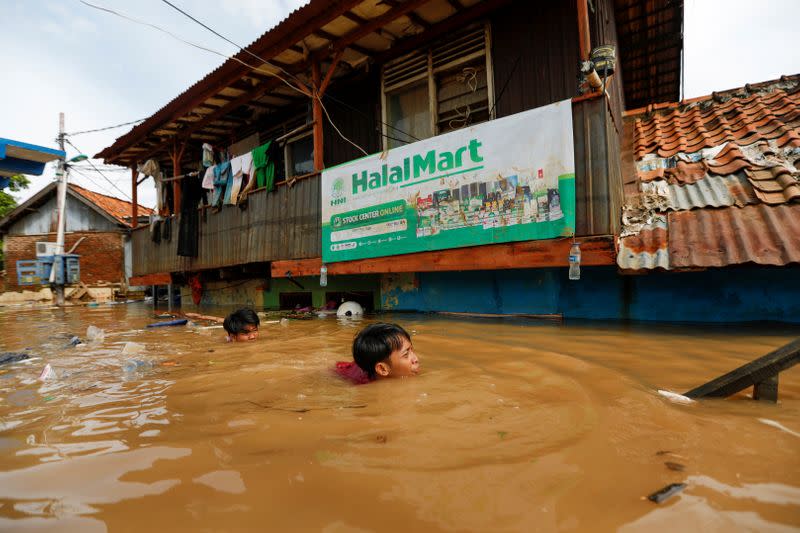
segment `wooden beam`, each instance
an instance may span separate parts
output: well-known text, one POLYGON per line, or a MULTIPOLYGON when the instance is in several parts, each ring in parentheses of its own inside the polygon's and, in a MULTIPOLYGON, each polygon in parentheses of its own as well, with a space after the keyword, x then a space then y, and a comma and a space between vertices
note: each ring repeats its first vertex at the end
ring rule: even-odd
POLYGON ((463 9, 463 5, 457 0, 446 0, 446 1, 452 8, 458 12, 462 9, 463 9))
MULTIPOLYGON (((431 25, 430 23, 421 18, 418 14, 413 11, 408 12, 404 15, 409 18, 413 24, 416 24, 424 29, 428 29, 431 25)), ((395 7, 401 4, 396 0, 382 0, 382 3, 395 7)))
MULTIPOLYGON (((755 386, 755 395, 766 395, 765 399, 769 399, 773 396, 768 390, 773 386, 777 389, 777 381, 771 382, 772 378, 780 372, 790 368, 800 362, 800 337, 764 356, 739 367, 728 373, 685 393, 684 396, 691 398, 726 397, 741 391, 750 386, 755 386)), ((775 390, 773 401, 777 400, 777 390, 775 390)))
MULTIPOLYGON (((161 121, 148 128, 143 127, 147 121, 124 136, 128 137, 125 141, 127 146, 136 144, 154 130, 182 115, 218 91, 218 87, 226 85, 232 81, 245 75, 252 70, 235 62, 229 61, 207 77, 196 91, 188 90, 196 93, 191 99, 181 105, 178 101, 171 102, 165 107, 170 110, 161 121)), ((280 25, 272 31, 278 34, 273 38, 264 40, 269 44, 259 47, 248 47, 253 53, 267 60, 271 59, 285 50, 290 48, 309 34, 308 28, 322 27, 331 22, 346 12, 360 4, 364 0, 340 0, 330 2, 319 8, 317 13, 302 24, 298 24, 293 27, 284 29, 280 25)), ((247 61, 249 54, 240 51, 241 60, 247 61)), ((110 156, 107 162, 115 161, 115 156, 110 156)))
MULTIPOLYGON (((303 62, 293 69, 294 74, 304 71, 313 65, 315 61, 320 61, 347 48, 351 44, 410 11, 423 5, 431 0, 407 0, 407 1, 387 11, 381 15, 373 19, 368 23, 348 33, 335 42, 318 56, 303 62)), ((177 139, 185 139, 200 129, 207 123, 224 115, 253 99, 260 97, 283 82, 274 78, 257 85, 251 92, 246 92, 224 106, 213 111, 200 120, 195 122, 177 136, 177 139)), ((301 91, 313 98, 311 92, 308 88, 296 83, 291 83, 301 91)), ((157 153, 169 146, 168 141, 151 153, 157 153)), ((501 0, 506 2, 511 0, 501 0)))
POLYGON ((406 38, 396 42, 389 50, 376 55, 374 59, 376 63, 380 64, 406 53, 428 43, 432 40, 462 27, 511 2, 513 0, 485 0, 467 8, 463 8, 457 13, 432 26, 429 30, 411 37, 406 38))
POLYGON ((132 180, 132 186, 131 184, 132 195, 131 227, 135 229, 138 225, 138 185, 137 181, 138 173, 137 168, 135 163, 131 164, 132 180))
POLYGON ((312 79, 315 96, 312 101, 312 110, 314 123, 313 128, 313 153, 314 167, 315 171, 321 171, 324 167, 323 129, 322 124, 323 118, 322 113, 321 94, 320 89, 322 84, 321 77, 321 72, 319 62, 312 63, 312 79))
POLYGON ((591 47, 587 0, 577 0, 577 21, 579 41, 579 50, 581 61, 587 61, 589 58, 591 47))
MULTIPOLYGON (((323 39, 329 40, 332 45, 341 38, 328 32, 320 29, 316 29, 311 33, 323 39)), ((359 53, 368 57, 371 57, 375 52, 372 50, 367 49, 361 46, 350 43, 347 47, 359 53)))
MULTIPOLYGON (((453 271, 487 270, 553 267, 567 267, 571 239, 528 241, 451 249, 327 264, 329 275, 413 272, 453 271)), ((582 266, 613 265, 617 263, 613 237, 587 237, 576 239, 581 244, 582 266)), ((286 277, 286 272, 291 271, 292 277, 318 275, 322 264, 321 258, 295 260, 272 261, 272 277, 286 277)))
POLYGON ((151 274, 139 276, 134 276, 129 279, 129 286, 134 286, 168 285, 172 283, 172 282, 170 273, 157 273, 155 274, 151 274))

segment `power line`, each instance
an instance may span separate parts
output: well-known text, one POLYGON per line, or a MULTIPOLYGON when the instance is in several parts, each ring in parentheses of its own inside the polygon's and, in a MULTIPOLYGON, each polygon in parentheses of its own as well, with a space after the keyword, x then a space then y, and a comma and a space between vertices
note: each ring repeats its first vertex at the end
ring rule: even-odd
POLYGON ((121 127, 140 123, 146 120, 146 118, 142 118, 137 120, 128 122, 105 127, 101 128, 87 130, 69 133, 65 133, 65 135, 72 136, 103 131, 114 129, 121 127))
MULTIPOLYGON (((95 166, 91 159, 85 159, 91 165, 93 169, 118 191, 126 198, 131 201, 133 201, 128 194, 123 191, 114 183, 101 171, 95 166)), ((80 153, 84 153, 80 149, 73 144, 69 139, 65 139, 66 144, 67 143, 80 153)))
POLYGON ((105 187, 104 187, 92 178, 74 167, 70 169, 80 176, 87 180, 105 194, 109 194, 110 191, 105 187))

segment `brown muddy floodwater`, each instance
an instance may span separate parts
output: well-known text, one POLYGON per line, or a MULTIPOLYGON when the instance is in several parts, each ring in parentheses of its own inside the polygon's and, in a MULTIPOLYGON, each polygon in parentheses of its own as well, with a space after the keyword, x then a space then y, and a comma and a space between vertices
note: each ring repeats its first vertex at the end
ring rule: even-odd
POLYGON ((687 405, 673 403, 656 393, 659 388, 683 392, 800 336, 800 328, 570 324, 398 314, 378 318, 398 322, 410 331, 424 369, 419 377, 352 387, 329 372, 335 361, 349 358, 350 343, 358 328, 377 318, 342 323, 332 318, 263 325, 258 342, 226 345, 221 329, 190 327, 143 329, 155 319, 144 303, 79 309, 0 309, 0 351, 28 350, 33 359, 0 367, 0 530, 27 531, 419 531, 796 531, 800 524, 800 366, 781 374, 778 406, 738 397, 687 405), (682 493, 657 506, 643 497, 675 481, 689 485, 682 493), (105 339, 67 348, 71 335, 85 339, 89 324, 105 329, 105 339), (44 382, 36 380, 45 364, 50 362, 58 377, 44 382), (125 361, 134 358, 154 366, 125 371, 125 361))

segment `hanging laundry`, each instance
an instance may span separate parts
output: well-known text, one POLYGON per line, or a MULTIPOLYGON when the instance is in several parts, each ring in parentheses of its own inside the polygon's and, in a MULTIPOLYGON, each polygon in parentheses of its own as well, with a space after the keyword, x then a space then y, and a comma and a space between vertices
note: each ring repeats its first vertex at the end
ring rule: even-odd
POLYGON ((215 166, 214 169, 214 196, 212 200, 212 205, 215 207, 220 207, 225 200, 226 195, 227 197, 228 183, 231 178, 231 165, 229 161, 215 166))
POLYGON ((165 206, 164 201, 164 184, 162 181, 162 175, 158 161, 154 159, 150 159, 137 167, 138 172, 154 179, 156 190, 156 198, 157 204, 156 209, 157 213, 162 214, 165 206))
POLYGON ((209 190, 214 190, 214 172, 215 166, 212 165, 205 170, 203 177, 202 184, 202 188, 209 190))
POLYGON ((204 193, 199 176, 185 176, 181 183, 181 196, 182 200, 179 221, 178 236, 177 255, 188 257, 197 257, 198 253, 199 223, 199 214, 198 207, 204 193))
POLYGON ((214 167, 214 158, 213 147, 207 143, 203 143, 202 148, 202 163, 204 167, 214 167))
POLYGON ((252 152, 241 156, 247 158, 242 162, 243 176, 242 188, 236 203, 243 209, 246 209, 246 199, 251 190, 255 189, 257 181, 255 175, 255 169, 252 152))
POLYGON ((268 191, 272 191, 274 187, 275 168, 276 158, 274 152, 274 146, 276 143, 269 141, 264 144, 254 149, 252 152, 253 163, 255 168, 256 186, 259 188, 266 187, 268 191))
POLYGON ((246 183, 251 170, 253 158, 252 157, 252 153, 248 152, 231 160, 232 182, 232 189, 230 195, 230 203, 237 204, 239 200, 241 187, 246 183))

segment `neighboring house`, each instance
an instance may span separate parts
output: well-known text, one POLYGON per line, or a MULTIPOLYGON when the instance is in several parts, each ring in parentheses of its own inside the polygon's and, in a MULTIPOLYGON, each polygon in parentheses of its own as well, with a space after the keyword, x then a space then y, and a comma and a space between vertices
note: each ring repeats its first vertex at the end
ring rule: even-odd
MULTIPOLYGON (((130 271, 130 251, 131 203, 85 189, 73 184, 68 184, 65 212, 65 251, 80 255, 80 281, 88 287, 127 287, 130 271)), ((55 242, 58 216, 57 207, 57 183, 53 182, 19 206, 0 221, 0 232, 3 236, 6 274, 5 291, 36 290, 40 287, 23 286, 18 283, 17 260, 36 260, 36 242, 55 242)), ((143 223, 151 210, 139 205, 139 211, 143 223)))

